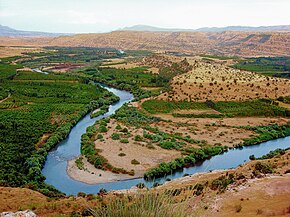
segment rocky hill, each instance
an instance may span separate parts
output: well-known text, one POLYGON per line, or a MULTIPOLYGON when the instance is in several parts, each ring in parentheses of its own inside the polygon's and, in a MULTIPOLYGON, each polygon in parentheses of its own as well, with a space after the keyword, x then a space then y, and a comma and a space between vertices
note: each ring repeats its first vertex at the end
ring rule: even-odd
POLYGON ((223 55, 238 56, 281 56, 283 55, 290 56, 290 32, 213 32, 209 33, 201 32, 150 32, 128 31, 115 31, 115 32, 96 34, 80 34, 69 36, 38 38, 22 38, 0 37, 0 46, 72 46, 105 47, 110 47, 124 50, 128 49, 133 50, 140 50, 167 51, 194 54, 202 54, 207 53, 223 55))

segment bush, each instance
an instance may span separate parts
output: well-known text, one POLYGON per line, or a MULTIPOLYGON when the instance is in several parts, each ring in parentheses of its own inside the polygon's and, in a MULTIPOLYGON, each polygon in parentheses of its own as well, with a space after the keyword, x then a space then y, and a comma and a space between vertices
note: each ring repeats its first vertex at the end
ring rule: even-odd
POLYGON ((129 141, 126 137, 125 139, 121 139, 120 142, 123 143, 129 143, 129 141))
POLYGON ((273 169, 271 165, 266 163, 261 162, 257 162, 255 165, 255 170, 256 170, 264 174, 273 173, 273 169))
POLYGON ((97 139, 102 140, 103 139, 103 135, 102 134, 98 134, 97 137, 97 139))
POLYGON ((111 136, 112 139, 115 140, 119 140, 120 139, 120 135, 117 133, 113 133, 111 136))
POLYGON ((134 158, 131 162, 131 164, 136 165, 140 164, 140 162, 135 159, 134 158))
POLYGON ((143 137, 140 135, 136 135, 134 138, 135 141, 143 141, 143 137))
POLYGON ((99 127, 99 131, 100 133, 104 133, 108 131, 106 127, 107 126, 100 125, 99 127))
POLYGON ((118 124, 115 129, 120 130, 122 129, 120 125, 118 124))
POLYGON ((135 186, 140 189, 141 189, 145 188, 145 184, 143 183, 139 183, 135 186))

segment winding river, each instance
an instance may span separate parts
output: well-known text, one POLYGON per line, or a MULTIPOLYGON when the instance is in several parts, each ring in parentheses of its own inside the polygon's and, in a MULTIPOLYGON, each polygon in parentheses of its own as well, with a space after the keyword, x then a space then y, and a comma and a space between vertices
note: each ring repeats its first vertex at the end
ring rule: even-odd
MULTIPOLYGON (((80 147, 81 135, 85 133, 87 127, 93 125, 95 121, 111 115, 125 103, 130 102, 134 98, 132 94, 126 91, 122 91, 114 88, 103 87, 120 97, 120 101, 110 106, 109 111, 106 113, 95 118, 91 119, 89 113, 77 123, 72 129, 68 137, 57 145, 54 149, 49 152, 46 162, 42 171, 43 174, 46 178, 46 183, 52 185, 68 195, 75 195, 79 192, 92 193, 97 193, 102 188, 109 190, 113 190, 128 189, 143 181, 147 187, 152 187, 154 181, 145 181, 143 178, 114 182, 99 184, 88 184, 74 180, 68 176, 66 169, 67 169, 67 161, 75 158, 80 155, 80 147)), ((234 168, 245 162, 249 161, 249 156, 253 154, 258 157, 268 153, 270 151, 278 148, 285 149, 290 147, 290 136, 262 143, 258 145, 249 146, 242 149, 232 149, 220 155, 215 156, 201 163, 189 168, 185 168, 179 171, 160 179, 156 179, 155 182, 164 183, 166 178, 175 179, 184 176, 184 174, 190 174, 202 172, 207 172, 212 170, 216 170, 234 168)))

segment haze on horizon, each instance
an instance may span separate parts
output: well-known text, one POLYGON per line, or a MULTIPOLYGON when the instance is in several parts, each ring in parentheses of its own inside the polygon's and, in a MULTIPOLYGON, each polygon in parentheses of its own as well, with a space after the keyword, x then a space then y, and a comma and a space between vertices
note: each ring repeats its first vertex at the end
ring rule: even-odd
POLYGON ((290 25, 290 18, 289 14, 290 0, 182 0, 105 0, 60 0, 0 0, 0 24, 8 26, 16 29, 51 32, 74 33, 85 33, 106 32, 129 26, 140 24, 148 25, 166 28, 181 28, 194 29, 204 27, 245 26, 257 26, 290 25))

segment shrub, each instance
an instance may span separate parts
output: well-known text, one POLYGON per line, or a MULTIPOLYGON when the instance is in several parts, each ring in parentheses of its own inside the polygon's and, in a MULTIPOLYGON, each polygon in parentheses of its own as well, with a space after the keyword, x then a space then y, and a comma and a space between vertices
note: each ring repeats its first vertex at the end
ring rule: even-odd
POLYGON ((135 141, 143 141, 143 137, 140 135, 136 135, 134 138, 135 141))
POLYGON ((131 164, 136 165, 140 164, 140 162, 135 159, 134 158, 131 162, 131 164))
POLYGON ((129 141, 126 137, 125 139, 121 139, 120 142, 123 143, 129 143, 129 141))
POLYGON ((145 188, 145 184, 143 183, 139 183, 135 186, 140 189, 141 189, 145 188))
POLYGON ((120 125, 118 124, 115 129, 120 130, 122 129, 120 125))
POLYGON ((118 156, 122 157, 127 155, 124 153, 120 153, 119 152, 118 156))
POLYGON ((85 197, 86 195, 86 193, 82 192, 78 192, 77 196, 80 197, 85 197))
POLYGON ((111 136, 112 139, 115 140, 119 140, 120 139, 120 135, 117 133, 113 133, 111 136))
POLYGON ((99 126, 99 131, 100 133, 104 133, 108 131, 106 127, 102 125, 99 126))
POLYGON ((256 170, 264 174, 273 173, 273 169, 271 165, 266 163, 261 162, 257 162, 255 165, 255 170, 256 170))
POLYGON ((97 137, 97 139, 102 140, 103 139, 103 135, 102 134, 98 134, 97 137))
POLYGON ((125 128, 122 129, 121 132, 126 133, 130 132, 127 130, 129 129, 125 127, 125 128))

